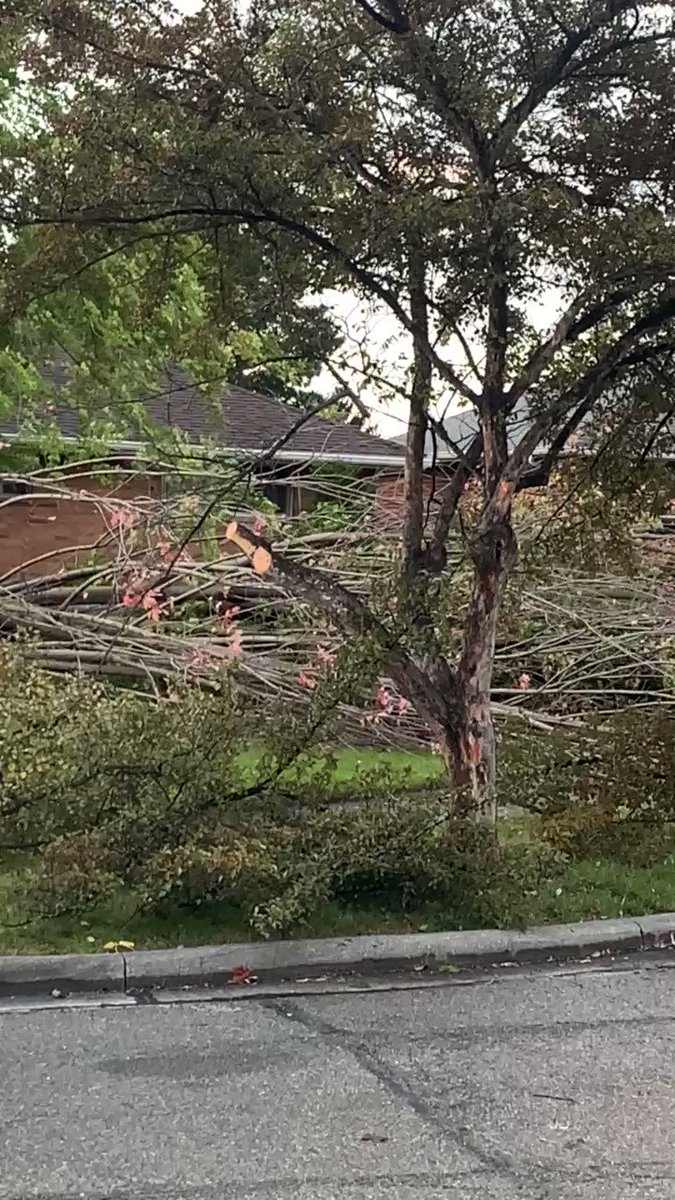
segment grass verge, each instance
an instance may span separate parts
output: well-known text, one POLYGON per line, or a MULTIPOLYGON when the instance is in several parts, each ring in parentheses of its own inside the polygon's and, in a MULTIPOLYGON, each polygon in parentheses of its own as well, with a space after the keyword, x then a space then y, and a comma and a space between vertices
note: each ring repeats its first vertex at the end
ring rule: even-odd
MULTIPOLYGON (((205 904, 193 911, 175 910, 159 915, 139 915, 133 894, 120 893, 113 904, 89 913, 87 921, 72 917, 47 920, 19 928, 2 928, 1 920, 11 920, 12 875, 0 877, 0 954, 83 953, 100 951, 106 942, 122 938, 134 942, 137 949, 147 949, 256 940, 243 911, 226 904, 205 904)), ((529 897, 527 925, 570 922, 588 919, 631 916, 660 911, 675 911, 675 854, 652 867, 632 867, 612 862, 582 861, 567 865, 529 897)), ((449 930, 463 928, 461 913, 434 902, 408 909, 373 904, 344 908, 332 902, 316 910, 311 919, 295 928, 293 937, 355 936, 359 934, 449 930)))
MULTIPOLYGON (((245 910, 229 903, 205 903, 191 909, 177 907, 153 914, 140 913, 136 895, 121 890, 111 903, 94 909, 81 917, 63 917, 24 924, 14 899, 23 864, 17 861, 0 873, 0 954, 83 953, 100 951, 107 942, 124 939, 144 949, 257 940, 245 910)), ((637 915, 661 911, 675 911, 675 832, 663 839, 663 856, 648 866, 632 866, 606 859, 556 863, 535 890, 525 891, 517 910, 522 926, 637 915)), ((334 901, 317 907, 308 920, 296 924, 289 936, 306 937, 352 936, 368 933, 436 931, 481 927, 469 895, 460 895, 452 905, 438 900, 414 904, 370 898, 344 905, 334 901)), ((431 754, 366 748, 338 750, 332 778, 336 796, 342 796, 364 771, 375 771, 381 765, 400 777, 402 793, 420 793, 436 784, 443 771, 438 758, 431 754)), ((538 842, 538 818, 526 815, 501 821, 500 838, 503 844, 522 845, 538 842)), ((262 752, 254 746, 242 756, 242 771, 254 770, 262 752)), ((506 899, 497 893, 493 910, 504 912, 503 925, 514 924, 506 899)), ((499 925, 499 918, 485 923, 499 925)))

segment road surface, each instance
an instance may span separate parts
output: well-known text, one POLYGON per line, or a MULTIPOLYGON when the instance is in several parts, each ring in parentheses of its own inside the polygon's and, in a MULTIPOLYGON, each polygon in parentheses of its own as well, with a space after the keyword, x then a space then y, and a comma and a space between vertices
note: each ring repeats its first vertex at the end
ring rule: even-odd
POLYGON ((0 1200, 22 1200, 27 1197, 138 1200, 524 1200, 672 1200, 675 1193, 675 970, 640 963, 612 972, 507 974, 466 985, 364 994, 248 998, 231 1002, 0 1013, 2 1100, 0 1120, 0 1200))

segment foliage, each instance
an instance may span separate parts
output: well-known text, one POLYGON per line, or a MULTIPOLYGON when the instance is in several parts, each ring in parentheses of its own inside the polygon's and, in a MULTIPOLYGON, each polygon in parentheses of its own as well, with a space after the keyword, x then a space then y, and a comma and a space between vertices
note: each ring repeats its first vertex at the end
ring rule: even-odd
MULTIPOLYGON (((536 823, 505 823, 498 843, 487 828, 454 818, 440 779, 427 778, 426 793, 413 793, 398 764, 352 762, 349 777, 336 784, 334 755, 314 749, 316 739, 327 733, 337 696, 364 697, 372 648, 366 644, 318 680, 307 712, 294 714, 243 707, 228 679, 215 695, 189 690, 160 705, 77 679, 60 680, 37 671, 6 646, 1 651, 4 691, 0 709, 0 838, 4 854, 20 850, 22 867, 15 881, 26 917, 82 916, 123 896, 149 920, 190 922, 190 915, 223 907, 264 937, 304 929, 318 911, 400 913, 436 912, 447 927, 517 926, 533 920, 608 914, 617 885, 612 860, 638 866, 660 862, 675 830, 675 723, 665 714, 627 713, 548 735, 509 729, 503 740, 501 801, 536 813, 536 823), (609 864, 594 900, 589 857, 609 864), (254 738, 267 744, 262 753, 247 750, 254 738), (583 885, 587 896, 582 902, 574 889, 583 885)), ((645 887, 636 875, 636 898, 645 887)), ((622 904, 630 906, 627 882, 622 904)))
MULTIPOLYGON (((409 250, 419 241, 443 355, 433 357, 433 388, 451 387, 472 404, 480 394, 480 369, 466 371, 472 386, 458 386, 455 328, 485 344, 488 296, 500 262, 506 290, 508 373, 514 379, 540 340, 537 308, 557 286, 566 299, 578 291, 588 300, 528 392, 528 408, 537 414, 594 362, 638 311, 643 295, 653 301, 672 258, 672 232, 667 214, 673 98, 668 15, 650 3, 532 3, 525 18, 506 7, 457 3, 448 14, 425 1, 368 5, 359 0, 283 0, 238 13, 228 0, 179 16, 159 2, 117 5, 114 15, 105 0, 79 0, 45 18, 43 0, 25 0, 5 23, 6 56, 32 83, 6 84, 6 126, 15 131, 4 157, 5 218, 27 241, 16 264, 28 278, 48 265, 66 271, 113 250, 141 266, 150 314, 156 282, 188 269, 209 331, 234 330, 233 343, 246 342, 242 370, 258 331, 278 336, 277 356, 266 354, 269 372, 281 362, 291 384, 333 344, 325 334, 326 304, 315 300, 322 288, 355 289, 411 333, 409 250)), ((664 412, 663 373, 669 364, 667 338, 660 352, 633 360, 614 373, 612 394, 589 423, 594 434, 611 434, 610 457, 643 440, 656 410, 664 412)), ((369 387, 406 387, 379 362, 372 364, 369 387)))
POLYGON ((41 849, 64 838, 99 827, 117 831, 119 853, 130 853, 133 840, 144 836, 161 842, 162 837, 178 836, 182 822, 226 789, 233 776, 233 758, 238 745, 233 729, 245 740, 248 729, 226 678, 215 696, 190 689, 174 701, 153 705, 140 696, 107 690, 98 684, 74 677, 56 678, 35 668, 16 652, 3 645, 0 655, 5 686, 0 704, 0 766, 1 776, 0 823, 3 846, 41 849))
POLYGON ((401 797, 367 803, 356 809, 331 809, 298 826, 279 830, 256 847, 232 890, 233 879, 220 879, 209 862, 209 896, 235 899, 250 906, 252 926, 261 934, 283 933, 303 922, 318 907, 332 902, 344 907, 379 904, 405 911, 426 902, 442 903, 450 924, 483 925, 494 923, 518 923, 522 918, 522 893, 538 884, 543 866, 539 855, 524 847, 497 848, 488 831, 454 821, 446 801, 408 801, 401 797))
POLYGON ((621 712, 605 718, 586 716, 583 729, 557 731, 544 736, 511 732, 503 737, 500 791, 502 801, 542 815, 541 835, 559 851, 575 859, 600 857, 640 863, 654 861, 662 849, 665 831, 675 824, 675 720, 671 713, 652 708, 621 712))
POLYGON ((31 913, 86 912, 95 903, 111 899, 123 884, 131 887, 144 912, 196 911, 204 905, 227 904, 243 913, 256 933, 266 937, 298 929, 317 909, 333 903, 342 908, 382 905, 404 913, 426 903, 441 904, 449 924, 461 927, 523 924, 527 911, 526 896, 536 890, 552 867, 553 857, 527 846, 497 846, 487 830, 453 820, 446 801, 392 799, 367 802, 362 807, 313 809, 283 825, 252 813, 245 825, 215 821, 192 837, 175 838, 172 846, 144 856, 142 865, 121 859, 120 847, 104 849, 96 837, 73 838, 49 846, 44 863, 29 873, 28 898, 31 913))
MULTIPOLYGON (((23 869, 19 867, 0 875, 0 915, 0 953, 88 953, 122 937, 134 942, 136 949, 241 942, 249 942, 257 936, 250 923, 250 912, 235 904, 216 902, 191 907, 166 904, 151 911, 139 911, 138 896, 124 888, 108 902, 87 912, 85 921, 79 913, 22 924, 16 895, 23 869)), ((675 858, 671 841, 669 854, 658 854, 649 866, 637 867, 601 859, 555 864, 540 883, 524 892, 518 904, 523 926, 675 911, 675 858)), ((385 901, 360 902, 347 906, 334 901, 313 909, 302 923, 288 930, 292 936, 321 937, 349 937, 361 934, 442 931, 454 928, 466 928, 477 919, 469 894, 466 907, 447 907, 439 899, 404 908, 385 901)), ((498 893, 485 916, 489 928, 507 924, 514 911, 507 887, 506 917, 500 915, 498 893)))
POLYGON ((446 799, 400 798, 405 781, 399 770, 366 765, 335 791, 332 755, 304 749, 325 725, 337 695, 357 694, 367 677, 371 648, 353 653, 317 686, 308 715, 284 718, 243 710, 226 680, 216 695, 190 690, 160 705, 76 679, 58 680, 29 666, 18 653, 5 647, 1 651, 4 685, 0 725, 0 827, 4 851, 19 850, 30 855, 22 884, 32 914, 84 911, 113 897, 123 885, 133 889, 144 909, 160 910, 168 903, 193 907, 226 900, 247 911, 253 928, 264 934, 286 931, 306 919, 316 905, 333 901, 345 904, 381 900, 404 907, 439 899, 469 922, 518 919, 518 900, 537 874, 536 857, 520 848, 499 849, 487 831, 452 821, 446 799), (241 757, 242 746, 264 732, 267 751, 254 760, 241 757))
POLYGON ((670 471, 650 464, 639 470, 631 466, 625 455, 623 477, 608 475, 601 458, 595 470, 585 461, 569 461, 561 465, 545 489, 524 490, 517 496, 514 508, 514 525, 518 535, 520 550, 518 578, 528 583, 548 577, 552 569, 594 575, 619 572, 628 575, 639 568, 639 551, 636 533, 662 516, 672 487, 670 471))
MULTIPOLYGON (((313 325, 299 321, 282 331, 273 315, 257 312, 253 286, 232 288, 225 313, 215 294, 207 248, 194 238, 168 245, 156 241, 121 243, 116 254, 100 246, 86 254, 70 238, 53 246, 44 230, 22 235, 8 250, 7 294, 2 296, 3 278, 0 274, 0 301, 5 311, 5 329, 0 350, 0 413, 6 421, 17 421, 25 438, 40 438, 48 447, 55 437, 54 406, 76 408, 82 446, 100 454, 116 439, 159 441, 162 431, 152 424, 144 404, 148 397, 161 398, 170 386, 166 365, 180 385, 182 370, 200 385, 209 401, 226 382, 273 389, 278 396, 296 400, 332 343, 331 323, 317 312, 313 325), (40 276, 35 278, 33 262, 40 262, 40 276)), ((233 277, 239 265, 231 260, 226 267, 233 277)))
POLYGON ((330 719, 340 698, 363 703, 376 678, 377 658, 368 644, 350 646, 350 652, 314 672, 314 688, 306 708, 295 713, 280 705, 243 707, 230 676, 223 676, 216 690, 180 689, 158 704, 132 693, 116 693, 77 678, 58 679, 39 671, 6 645, 1 651, 4 685, 0 714, 0 843, 5 852, 21 849, 38 855, 31 876, 35 894, 48 896, 55 912, 108 895, 121 881, 139 884, 152 876, 152 864, 205 837, 210 844, 252 836, 251 832, 326 795, 331 764, 326 755, 306 757, 307 748, 330 729, 330 719), (266 744, 265 753, 244 767, 240 762, 241 750, 256 739, 266 744))

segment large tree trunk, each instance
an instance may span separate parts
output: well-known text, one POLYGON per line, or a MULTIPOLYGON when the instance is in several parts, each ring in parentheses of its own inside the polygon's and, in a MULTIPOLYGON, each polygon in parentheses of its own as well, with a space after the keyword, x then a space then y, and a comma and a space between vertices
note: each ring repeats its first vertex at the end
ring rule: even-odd
POLYGON ((474 571, 473 590, 465 627, 463 646, 456 677, 455 710, 447 732, 447 748, 456 795, 456 811, 461 815, 472 813, 479 819, 496 821, 495 777, 496 773, 496 737, 490 697, 500 595, 507 577, 517 558, 517 542, 509 519, 501 519, 480 532, 473 547, 474 571))

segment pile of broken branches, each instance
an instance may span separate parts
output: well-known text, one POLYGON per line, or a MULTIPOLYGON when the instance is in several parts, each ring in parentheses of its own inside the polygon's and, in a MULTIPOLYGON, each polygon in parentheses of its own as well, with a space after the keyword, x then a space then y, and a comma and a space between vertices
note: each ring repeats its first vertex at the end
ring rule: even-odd
MULTIPOLYGON (((298 711, 309 703, 312 664, 318 650, 331 656, 343 640, 338 630, 276 578, 254 573, 249 557, 226 538, 226 522, 234 513, 207 500, 186 520, 185 497, 128 499, 75 486, 72 469, 68 478, 29 479, 31 490, 2 501, 0 505, 45 501, 92 505, 102 529, 96 542, 59 549, 13 566, 0 580, 0 632, 6 636, 22 635, 26 654, 44 670, 101 676, 160 700, 179 682, 216 687, 223 671, 233 672, 240 687, 257 702, 280 698, 298 711), (209 539, 217 554, 203 554, 204 513, 210 507, 220 523, 209 539)), ((561 578, 521 591, 522 614, 535 633, 499 646, 495 663, 501 678, 512 676, 512 685, 494 687, 495 711, 548 729, 585 711, 613 711, 617 706, 675 704, 669 685, 672 637, 675 630, 675 601, 657 580, 561 578)), ((359 522, 344 531, 310 530, 302 520, 275 521, 267 532, 274 549, 291 563, 310 566, 357 597, 369 598, 374 585, 394 576, 397 537, 378 526, 365 505, 359 522)), ((341 714, 345 737, 413 744, 428 738, 428 730, 409 705, 376 706, 368 714, 345 707, 341 714)), ((387 695, 398 700, 390 680, 381 681, 387 695)), ((244 519, 262 522, 261 514, 249 510, 244 519)))

